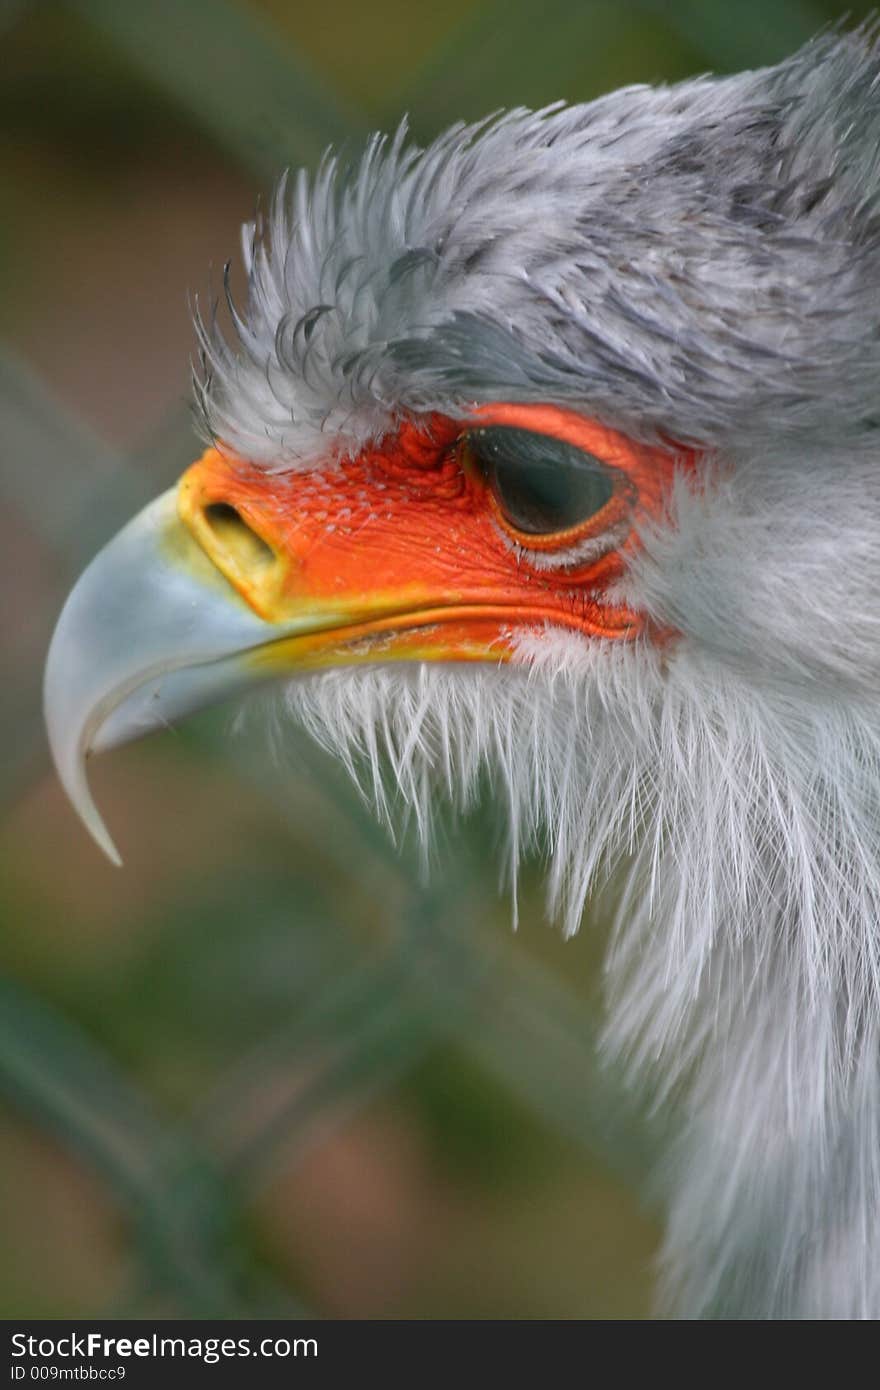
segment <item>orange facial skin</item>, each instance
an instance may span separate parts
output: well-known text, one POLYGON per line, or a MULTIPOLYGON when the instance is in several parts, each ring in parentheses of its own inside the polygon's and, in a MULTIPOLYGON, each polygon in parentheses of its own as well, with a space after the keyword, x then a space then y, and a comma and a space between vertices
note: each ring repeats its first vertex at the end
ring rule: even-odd
POLYGON ((684 449, 641 446, 571 411, 555 407, 503 404, 480 407, 465 422, 438 415, 403 422, 397 432, 342 463, 293 472, 272 472, 210 449, 184 474, 179 491, 180 514, 204 549, 252 608, 268 622, 284 623, 307 616, 309 630, 271 644, 297 665, 322 665, 336 660, 386 659, 507 660, 517 632, 552 625, 601 639, 631 639, 646 628, 646 617, 609 598, 609 587, 621 576, 640 518, 659 513, 676 467, 692 468, 694 456, 684 449), (547 536, 524 535, 507 521, 487 483, 469 461, 463 437, 474 424, 514 426, 563 439, 599 457, 619 473, 614 492, 601 511, 578 526, 547 536), (590 560, 571 563, 577 547, 591 540, 590 560), (607 551, 597 538, 609 535, 607 551))

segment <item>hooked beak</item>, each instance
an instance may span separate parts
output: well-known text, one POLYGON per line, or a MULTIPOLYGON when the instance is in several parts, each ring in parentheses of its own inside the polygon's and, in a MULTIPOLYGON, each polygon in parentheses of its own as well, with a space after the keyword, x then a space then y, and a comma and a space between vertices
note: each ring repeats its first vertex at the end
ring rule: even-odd
MULTIPOLYGON (((88 830, 115 865, 122 861, 90 794, 87 775, 89 757, 170 725, 198 709, 240 693, 258 683, 318 667, 382 659, 503 659, 496 612, 436 602, 437 590, 412 592, 397 580, 377 594, 374 583, 360 580, 340 593, 337 586, 344 564, 316 543, 302 517, 295 516, 291 531, 315 559, 315 574, 256 505, 257 526, 243 519, 249 505, 230 491, 229 469, 211 450, 181 480, 128 523, 90 563, 66 601, 50 644, 44 680, 44 708, 51 750, 61 782, 88 830), (217 486, 235 505, 214 498, 217 486)), ((375 579, 369 563, 356 569, 375 579)))
POLYGON ((51 641, 44 680, 44 708, 51 750, 62 784, 89 831, 114 864, 122 862, 92 799, 86 775, 86 761, 91 754, 115 747, 174 721, 211 701, 229 696, 252 680, 237 659, 243 651, 266 641, 268 625, 241 600, 180 521, 175 487, 157 498, 119 532, 86 569, 65 604, 51 641))

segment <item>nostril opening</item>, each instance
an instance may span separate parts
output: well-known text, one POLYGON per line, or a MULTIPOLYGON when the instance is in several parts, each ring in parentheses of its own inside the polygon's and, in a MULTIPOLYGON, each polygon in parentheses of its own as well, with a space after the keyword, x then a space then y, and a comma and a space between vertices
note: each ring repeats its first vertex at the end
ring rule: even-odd
POLYGON ((207 505, 204 509, 204 517, 210 529, 226 553, 230 555, 244 571, 267 567, 275 562, 275 554, 271 547, 250 527, 235 507, 226 503, 218 502, 207 505))

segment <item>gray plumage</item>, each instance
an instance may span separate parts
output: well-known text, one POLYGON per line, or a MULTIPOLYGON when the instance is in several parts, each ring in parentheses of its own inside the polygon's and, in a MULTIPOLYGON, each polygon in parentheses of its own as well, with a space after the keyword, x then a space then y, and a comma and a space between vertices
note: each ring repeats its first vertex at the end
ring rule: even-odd
POLYGON ((618 647, 548 631, 524 635, 511 668, 336 671, 291 684, 286 702, 314 733, 371 776, 381 810, 386 762, 426 831, 435 793, 466 801, 487 765, 509 807, 511 869, 530 845, 548 846, 551 903, 572 929, 609 864, 624 861, 629 872, 609 964, 610 1042, 680 1108, 682 1133, 668 1164, 667 1283, 679 1312, 779 1316, 880 1316, 880 60, 870 32, 820 38, 777 68, 666 88, 628 88, 586 106, 507 114, 474 127, 456 127, 424 151, 377 139, 350 170, 327 160, 314 179, 282 184, 265 227, 245 229, 248 296, 233 345, 201 326, 207 373, 197 388, 206 433, 241 456, 275 468, 320 468, 410 415, 436 409, 460 415, 482 400, 564 403, 635 437, 693 442, 706 451, 699 485, 678 480, 665 518, 645 528, 622 587, 628 603, 681 634, 662 652, 644 641, 618 647))
POLYGON ((400 412, 455 408, 472 400, 549 398, 582 404, 619 428, 717 444, 796 434, 833 439, 862 431, 878 420, 880 228, 880 64, 864 34, 821 38, 778 67, 722 79, 703 78, 666 88, 630 87, 585 106, 509 113, 472 127, 454 126, 424 152, 406 144, 403 126, 392 141, 377 136, 351 169, 329 157, 311 182, 304 173, 282 182, 265 226, 245 228, 248 302, 235 352, 205 333, 212 385, 199 393, 208 431, 249 457, 288 462, 336 439, 345 448, 385 429, 400 412))

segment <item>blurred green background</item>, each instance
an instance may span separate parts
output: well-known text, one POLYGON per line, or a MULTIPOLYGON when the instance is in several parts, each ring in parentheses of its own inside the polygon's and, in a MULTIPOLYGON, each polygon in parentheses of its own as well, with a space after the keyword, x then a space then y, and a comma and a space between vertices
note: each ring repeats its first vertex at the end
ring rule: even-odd
POLYGON ((223 711, 114 755, 95 770, 97 796, 127 863, 122 873, 106 865, 75 820, 50 770, 38 699, 43 655, 64 594, 90 555, 132 511, 169 484, 196 453, 187 400, 192 335, 186 293, 216 289, 244 222, 284 165, 314 162, 328 142, 351 142, 409 111, 417 139, 504 105, 586 100, 620 83, 665 80, 775 61, 845 11, 858 19, 871 7, 809 0, 449 1, 331 0, 319 5, 247 0, 0 0, 0 531, 3 560, 3 818, 0 830, 0 1230, 0 1316, 44 1316, 617 1317, 649 1313, 658 1224, 643 1193, 663 1118, 636 1113, 617 1078, 597 1068, 594 1045, 602 923, 566 944, 543 916, 539 865, 525 873, 519 932, 498 886, 491 798, 463 827, 449 826, 425 880, 414 845, 391 846, 332 762, 293 735, 283 766, 269 756, 256 712, 235 735, 223 711))

